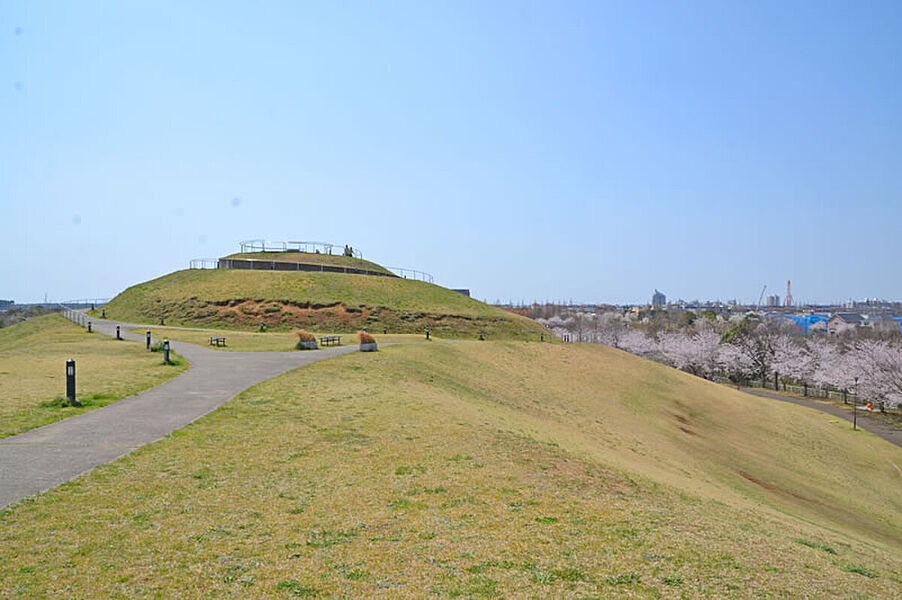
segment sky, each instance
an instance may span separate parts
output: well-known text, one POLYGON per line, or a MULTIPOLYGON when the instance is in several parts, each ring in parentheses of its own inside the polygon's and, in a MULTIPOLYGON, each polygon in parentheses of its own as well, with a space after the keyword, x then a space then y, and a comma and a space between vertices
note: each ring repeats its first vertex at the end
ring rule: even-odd
POLYGON ((482 2, 54 2, 6 0, 0 3, 0 236, 7 255, 0 263, 0 297, 21 302, 113 296, 129 286, 187 267, 190 260, 237 252, 242 239, 308 240, 350 244, 380 264, 429 271, 440 285, 469 288, 479 300, 647 303, 656 287, 672 298, 756 301, 763 285, 781 297, 790 278, 796 301, 827 302, 866 297, 902 300, 902 34, 902 2, 884 2, 482 2))

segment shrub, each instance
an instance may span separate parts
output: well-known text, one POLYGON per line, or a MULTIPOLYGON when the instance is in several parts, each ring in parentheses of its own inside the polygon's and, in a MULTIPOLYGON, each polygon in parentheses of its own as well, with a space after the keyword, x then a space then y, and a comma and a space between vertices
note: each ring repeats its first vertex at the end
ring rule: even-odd
POLYGON ((307 331, 303 330, 296 330, 295 333, 298 336, 299 342, 309 342, 316 341, 315 335, 307 331))
POLYGON ((357 338, 360 344, 373 343, 376 341, 374 337, 366 332, 361 331, 357 333, 357 338))

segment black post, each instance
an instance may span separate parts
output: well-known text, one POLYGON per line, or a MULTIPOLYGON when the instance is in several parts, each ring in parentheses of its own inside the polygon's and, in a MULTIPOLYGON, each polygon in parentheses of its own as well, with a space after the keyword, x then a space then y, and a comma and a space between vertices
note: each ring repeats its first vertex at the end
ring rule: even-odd
POLYGON ((76 399, 76 380, 75 359, 69 358, 66 362, 66 392, 67 398, 72 406, 80 406, 80 403, 76 399))
POLYGON ((121 340, 120 327, 118 324, 116 327, 116 338, 117 340, 121 340))
POLYGON ((430 327, 427 325, 425 329, 425 334, 426 340, 429 340, 430 338, 430 327))
POLYGON ((774 377, 774 387, 775 391, 779 391, 779 373, 775 370, 774 377))
POLYGON ((165 316, 161 315, 160 320, 160 325, 163 326, 164 324, 164 317, 165 316))
POLYGON ((102 308, 102 318, 106 318, 105 308, 102 308))
POLYGON ((87 326, 87 331, 88 333, 92 333, 92 322, 90 321, 88 321, 87 326))
POLYGON ((151 345, 151 331, 147 329, 146 334, 146 349, 150 351, 151 345))
POLYGON ((164 359, 164 364, 170 364, 170 343, 168 339, 164 339, 163 343, 164 359))

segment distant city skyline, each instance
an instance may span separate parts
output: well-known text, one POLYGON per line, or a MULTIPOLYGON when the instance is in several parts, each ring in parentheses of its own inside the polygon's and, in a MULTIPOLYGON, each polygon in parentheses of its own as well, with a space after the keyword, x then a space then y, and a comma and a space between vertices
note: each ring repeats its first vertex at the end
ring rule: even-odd
POLYGON ((361 247, 369 260, 428 271, 446 288, 469 288, 475 298, 569 299, 622 304, 647 302, 656 287, 671 297, 756 301, 763 285, 783 296, 786 279, 792 279, 796 302, 829 303, 864 297, 902 299, 902 235, 902 2, 690 2, 669 4, 597 2, 313 3, 42 2, 11 0, 0 4, 0 234, 7 256, 0 263, 0 297, 20 302, 115 295, 127 287, 188 266, 189 259, 230 254, 244 238, 315 239, 361 247))

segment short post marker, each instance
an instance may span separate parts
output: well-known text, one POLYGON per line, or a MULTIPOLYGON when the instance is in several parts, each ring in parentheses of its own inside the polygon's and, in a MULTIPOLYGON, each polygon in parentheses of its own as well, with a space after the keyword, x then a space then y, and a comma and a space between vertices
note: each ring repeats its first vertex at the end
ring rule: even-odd
POLYGON ((168 339, 164 339, 163 343, 164 359, 164 364, 171 364, 170 359, 170 343, 168 339))
POLYGON ((151 331, 147 329, 146 334, 146 349, 150 351, 151 345, 151 331))
POLYGON ((73 406, 80 406, 80 404, 76 398, 76 378, 75 359, 69 358, 66 362, 66 393, 69 403, 73 406))
POLYGON ((116 327, 116 338, 117 340, 121 340, 120 327, 118 324, 116 327))
POLYGON ((92 322, 90 321, 88 321, 87 326, 87 331, 88 333, 92 333, 92 322))

